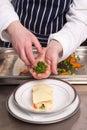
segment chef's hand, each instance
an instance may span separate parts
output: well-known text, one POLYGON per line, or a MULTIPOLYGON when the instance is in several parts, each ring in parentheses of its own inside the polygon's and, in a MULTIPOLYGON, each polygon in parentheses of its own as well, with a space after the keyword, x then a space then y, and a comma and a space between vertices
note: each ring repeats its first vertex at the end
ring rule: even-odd
POLYGON ((51 73, 56 74, 58 74, 58 69, 57 71, 58 66, 59 58, 62 54, 63 49, 62 48, 61 44, 57 41, 55 40, 51 40, 47 47, 45 55, 45 59, 48 64, 49 64, 51 69, 51 73))
POLYGON ((38 53, 42 53, 42 49, 40 44, 36 37, 22 25, 19 21, 14 21, 16 22, 11 23, 7 29, 6 31, 7 31, 11 39, 12 43, 12 45, 14 49, 22 60, 28 65, 33 64, 35 63, 35 59, 32 48, 32 45, 34 45, 37 50, 38 53))
POLYGON ((35 66, 29 66, 29 70, 32 75, 35 79, 41 79, 49 77, 51 73, 51 69, 49 63, 48 64, 45 60, 46 48, 43 48, 42 54, 40 54, 36 57, 36 61, 34 65, 35 66), (34 70, 34 67, 37 65, 38 61, 42 61, 43 62, 47 65, 46 72, 45 73, 41 73, 37 74, 34 70))
POLYGON ((58 73, 57 69, 58 65, 59 58, 62 54, 62 50, 63 52, 61 44, 57 41, 55 40, 51 40, 49 44, 46 48, 43 48, 43 52, 40 56, 39 54, 38 57, 37 57, 35 65, 36 65, 38 61, 42 61, 46 63, 47 67, 46 72, 45 73, 37 74, 36 73, 33 68, 32 66, 28 69, 30 69, 30 73, 32 74, 34 78, 39 79, 45 78, 49 77, 51 73, 55 74, 59 74, 58 73))

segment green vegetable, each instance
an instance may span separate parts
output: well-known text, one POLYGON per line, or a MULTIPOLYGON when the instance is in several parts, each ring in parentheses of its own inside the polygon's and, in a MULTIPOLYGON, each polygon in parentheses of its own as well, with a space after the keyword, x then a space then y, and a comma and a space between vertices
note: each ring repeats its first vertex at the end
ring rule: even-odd
POLYGON ((58 68, 58 72, 60 72, 61 73, 66 71, 66 70, 62 68, 58 68))
POLYGON ((81 57, 77 56, 77 60, 80 60, 80 58, 81 57))
POLYGON ((44 62, 40 61, 36 64, 38 65, 34 67, 34 70, 37 74, 44 73, 46 72, 47 66, 44 62))
POLYGON ((42 106, 39 107, 40 110, 45 110, 45 107, 43 103, 42 106))

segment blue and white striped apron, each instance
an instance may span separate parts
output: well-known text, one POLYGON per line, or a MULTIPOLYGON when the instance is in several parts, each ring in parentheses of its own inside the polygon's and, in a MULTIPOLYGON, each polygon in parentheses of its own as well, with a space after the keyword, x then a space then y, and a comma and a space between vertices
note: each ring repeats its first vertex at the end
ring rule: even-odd
MULTIPOLYGON (((28 29, 37 37, 40 42, 42 46, 46 46, 48 38, 51 33, 54 33, 58 31, 62 28, 66 21, 66 20, 65 16, 67 12, 69 9, 70 3, 71 5, 72 0, 12 0, 12 4, 13 4, 15 10, 19 16, 21 23, 28 29)), ((8 43, 8 48, 10 45, 10 43, 8 43)), ((5 43, 4 47, 6 45, 5 43)))

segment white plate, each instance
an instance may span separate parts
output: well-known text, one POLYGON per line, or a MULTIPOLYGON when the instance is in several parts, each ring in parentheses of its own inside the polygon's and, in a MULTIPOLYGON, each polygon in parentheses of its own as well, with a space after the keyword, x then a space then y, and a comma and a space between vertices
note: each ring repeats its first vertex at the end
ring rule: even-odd
POLYGON ((69 106, 63 111, 59 113, 45 114, 27 113, 25 110, 25 112, 21 110, 19 106, 18 108, 18 105, 15 104, 13 94, 9 97, 9 98, 7 102, 7 109, 10 114, 14 117, 22 121, 30 123, 39 124, 48 124, 62 121, 70 117, 76 113, 79 108, 80 102, 79 97, 77 94, 76 98, 73 103, 69 106))
POLYGON ((52 78, 48 78, 50 79, 34 80, 30 81, 24 84, 17 88, 17 89, 14 94, 14 98, 16 102, 21 108, 30 112, 41 113, 48 113, 57 112, 61 111, 67 107, 74 101, 76 96, 76 92, 74 88, 71 85, 64 81, 58 79, 52 78), (48 112, 40 110, 36 110, 33 108, 32 101, 32 87, 37 84, 39 83, 44 83, 48 85, 53 88, 53 110, 50 112, 48 112))

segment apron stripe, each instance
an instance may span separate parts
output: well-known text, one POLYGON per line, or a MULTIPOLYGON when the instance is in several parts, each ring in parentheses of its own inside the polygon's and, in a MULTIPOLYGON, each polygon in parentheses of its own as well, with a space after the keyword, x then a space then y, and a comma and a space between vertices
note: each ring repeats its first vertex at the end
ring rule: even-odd
MULTIPOLYGON (((27 5, 26 8, 27 8, 27 11, 26 14, 24 14, 24 15, 26 19, 23 20, 25 21, 25 27, 28 28, 30 30, 29 22, 30 22, 30 19, 32 17, 32 7, 33 7, 33 0, 31 0, 31 1, 27 0, 27 5)), ((25 12, 25 11, 24 12, 25 12)), ((22 21, 21 21, 22 22, 22 21)), ((23 23, 22 24, 23 24, 23 23)))
POLYGON ((40 23, 39 34, 42 32, 43 33, 41 30, 43 22, 44 17, 46 10, 47 4, 47 0, 45 2, 45 6, 43 7, 46 7, 42 10, 44 10, 42 14, 42 18, 40 23))
MULTIPOLYGON (((39 16, 39 13, 41 8, 41 4, 40 4, 38 3, 39 4, 38 7, 37 14, 36 15, 36 19, 34 23, 34 31, 35 33, 37 21, 39 16)), ((41 0, 40 1, 40 3, 41 3, 41 0)))
POLYGON ((28 0, 27 1, 26 12, 27 12, 25 16, 24 22, 24 26, 26 26, 26 21, 28 17, 28 10, 29 4, 28 0))
MULTIPOLYGON (((50 18, 52 15, 51 16, 53 8, 53 4, 55 0, 53 0, 51 6, 48 17, 46 24, 45 31, 45 36, 47 33, 47 27, 49 22, 51 22, 50 19, 50 18)), ((49 29, 51 29, 50 26, 49 29)), ((50 34, 50 31, 49 32, 50 34)))

